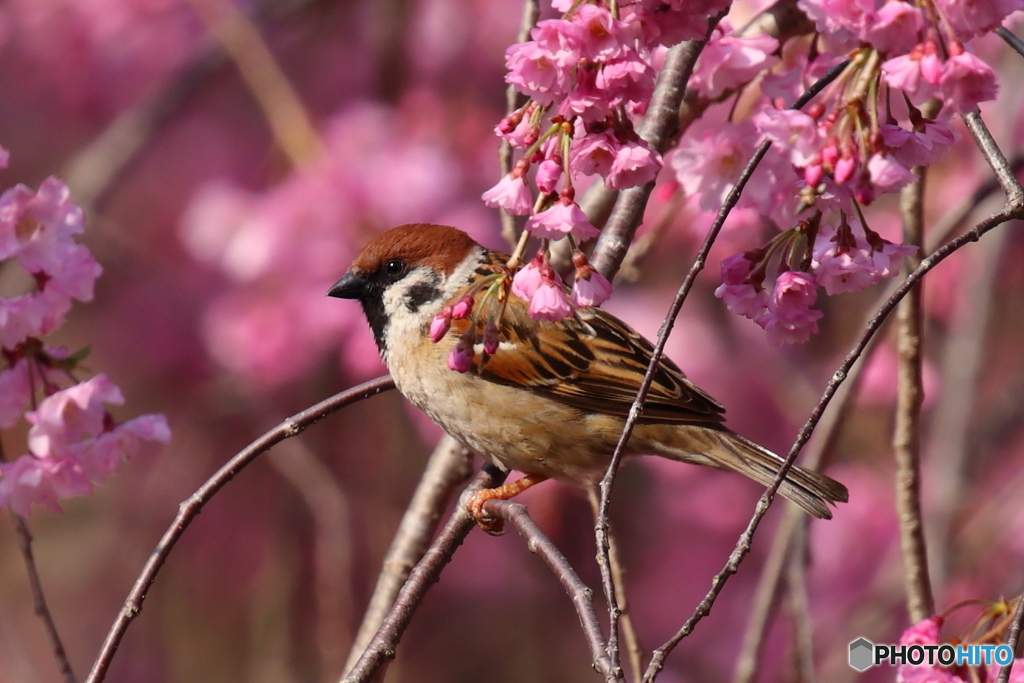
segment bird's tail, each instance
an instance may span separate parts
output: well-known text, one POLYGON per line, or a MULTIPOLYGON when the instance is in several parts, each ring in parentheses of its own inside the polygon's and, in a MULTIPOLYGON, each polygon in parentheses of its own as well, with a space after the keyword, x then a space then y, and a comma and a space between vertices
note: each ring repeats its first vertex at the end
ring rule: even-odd
MULTIPOLYGON (((772 481, 784 462, 781 457, 765 448, 733 432, 725 430, 703 429, 698 441, 706 443, 711 447, 702 448, 697 456, 674 449, 671 454, 675 459, 696 461, 741 473, 767 487, 772 481)), ((779 489, 779 493, 799 506, 808 513, 818 518, 831 519, 832 515, 829 505, 848 501, 848 491, 844 485, 821 474, 793 464, 779 489)))

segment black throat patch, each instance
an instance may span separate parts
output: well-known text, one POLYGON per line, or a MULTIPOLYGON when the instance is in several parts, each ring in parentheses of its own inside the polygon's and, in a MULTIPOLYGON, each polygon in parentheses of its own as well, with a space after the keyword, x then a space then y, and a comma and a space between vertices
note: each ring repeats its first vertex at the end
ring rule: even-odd
POLYGON ((377 345, 379 352, 383 354, 386 349, 385 338, 388 320, 385 310, 383 301, 384 287, 371 285, 360 299, 361 304, 377 345))

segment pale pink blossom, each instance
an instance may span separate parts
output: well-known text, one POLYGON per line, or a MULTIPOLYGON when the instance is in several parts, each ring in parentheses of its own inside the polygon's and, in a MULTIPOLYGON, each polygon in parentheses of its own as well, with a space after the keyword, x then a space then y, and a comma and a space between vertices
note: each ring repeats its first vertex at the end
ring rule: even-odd
POLYGON ((802 112, 795 110, 781 110, 766 108, 751 117, 754 124, 773 144, 780 153, 787 155, 793 165, 801 168, 810 164, 821 149, 822 141, 817 124, 813 118, 802 112))
POLYGON ((523 267, 514 275, 512 286, 512 293, 525 301, 530 301, 543 282, 543 277, 542 273, 544 269, 549 267, 544 264, 540 255, 523 267))
POLYGON ((879 278, 891 277, 899 273, 903 259, 917 253, 918 248, 912 245, 895 244, 882 240, 881 248, 876 245, 872 255, 875 270, 879 278))
POLYGON ((947 105, 958 113, 968 113, 976 109, 979 103, 995 99, 999 88, 995 74, 991 67, 972 53, 962 52, 947 59, 943 68, 940 84, 947 105))
POLYGON ((559 321, 571 315, 572 310, 562 284, 549 278, 545 278, 534 293, 530 301, 528 312, 531 317, 537 320, 548 321, 559 321))
POLYGON ((879 127, 883 142, 897 160, 908 168, 931 165, 943 157, 949 148, 957 138, 955 131, 942 121, 926 120, 920 132, 908 131, 894 124, 885 124, 879 127))
POLYGON ((643 103, 650 99, 654 86, 654 70, 635 52, 627 49, 621 57, 603 65, 597 74, 595 84, 603 98, 612 106, 629 103, 643 103))
POLYGON ((919 46, 910 53, 894 57, 882 63, 881 67, 883 78, 888 85, 904 92, 913 104, 919 106, 936 94, 935 86, 938 82, 934 67, 938 57, 933 52, 926 58, 923 47, 919 46))
POLYGON ((31 387, 29 377, 28 362, 23 358, 0 372, 0 428, 8 429, 15 425, 21 417, 31 400, 31 387))
POLYGON ((540 105, 552 104, 567 93, 572 84, 572 74, 579 57, 579 36, 574 24, 566 20, 553 19, 539 22, 531 33, 533 40, 510 46, 506 52, 507 82, 524 94, 532 98, 540 105))
POLYGON ((528 215, 532 209, 532 196, 523 176, 514 172, 503 177, 494 187, 483 193, 482 198, 487 206, 494 208, 500 207, 510 214, 515 215, 528 215))
POLYGON ((762 34, 747 37, 728 35, 732 27, 724 19, 713 33, 700 56, 688 86, 710 99, 716 99, 725 93, 749 82, 759 73, 773 67, 780 59, 773 54, 779 47, 778 39, 762 34))
POLYGON ((688 195, 699 196, 699 208, 708 211, 716 211, 721 205, 753 152, 758 137, 754 126, 748 121, 738 124, 722 124, 698 134, 688 132, 677 147, 667 155, 667 162, 674 172, 677 180, 688 195))
POLYGON ((894 192, 913 181, 915 177, 911 171, 892 155, 876 153, 868 161, 866 165, 871 182, 880 193, 894 192))
POLYGON ((603 275, 592 268, 588 266, 577 271, 577 276, 575 280, 571 295, 572 303, 577 307, 598 306, 609 298, 613 291, 613 286, 603 275))
POLYGON ((830 296, 841 293, 862 290, 876 283, 879 278, 872 255, 872 248, 863 238, 854 238, 851 233, 844 240, 833 227, 825 225, 819 231, 813 247, 812 271, 816 280, 830 296))
POLYGON ((527 220, 525 228, 538 238, 555 240, 571 235, 581 242, 594 238, 600 233, 591 225, 587 216, 574 201, 563 198, 544 211, 531 216, 527 220))
POLYGON ((579 41, 579 51, 582 57, 592 61, 607 61, 619 55, 625 48, 622 39, 628 39, 628 30, 622 22, 614 19, 608 9, 587 3, 579 6, 571 18, 579 41))
POLYGON ((723 300, 729 310, 734 313, 752 319, 762 314, 766 311, 768 303, 768 293, 762 288, 751 283, 749 279, 754 263, 751 253, 740 253, 731 256, 722 261, 720 268, 722 283, 715 291, 715 296, 723 300))
POLYGON ((765 329, 768 342, 773 346, 791 343, 802 343, 818 332, 817 321, 824 314, 820 311, 809 308, 816 301, 818 285, 810 274, 797 271, 787 271, 778 276, 768 301, 767 310, 755 319, 756 323, 765 329))
POLYGON ((898 54, 910 52, 918 42, 919 34, 925 23, 924 18, 920 10, 909 3, 898 0, 887 0, 878 11, 873 21, 868 23, 863 34, 867 42, 883 53, 898 54))
POLYGON ((576 138, 571 142, 570 151, 570 171, 575 175, 583 175, 588 176, 596 174, 604 176, 608 175, 622 145, 610 131, 590 134, 586 133, 581 123, 576 128, 576 138))
POLYGON ((54 460, 46 458, 38 458, 32 455, 24 455, 10 463, 0 463, 0 506, 8 505, 15 514, 24 517, 29 515, 33 504, 42 505, 51 512, 60 512, 59 499, 80 495, 89 495, 92 491, 92 486, 87 476, 76 463, 67 459, 54 460))
POLYGON ((624 144, 618 149, 610 170, 605 178, 605 183, 610 189, 619 190, 647 184, 655 179, 663 166, 662 157, 641 140, 624 144))
POLYGON ((1010 13, 1024 9, 1024 1, 1020 0, 937 0, 937 4, 953 27, 958 37, 965 41, 977 35, 983 35, 999 27, 1010 13))

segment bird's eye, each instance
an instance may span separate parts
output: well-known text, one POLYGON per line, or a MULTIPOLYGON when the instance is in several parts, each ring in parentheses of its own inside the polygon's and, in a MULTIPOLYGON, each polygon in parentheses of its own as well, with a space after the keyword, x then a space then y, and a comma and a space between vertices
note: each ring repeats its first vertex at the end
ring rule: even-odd
POLYGON ((398 277, 404 273, 406 267, 404 262, 399 259, 390 259, 385 265, 385 273, 391 277, 398 277))

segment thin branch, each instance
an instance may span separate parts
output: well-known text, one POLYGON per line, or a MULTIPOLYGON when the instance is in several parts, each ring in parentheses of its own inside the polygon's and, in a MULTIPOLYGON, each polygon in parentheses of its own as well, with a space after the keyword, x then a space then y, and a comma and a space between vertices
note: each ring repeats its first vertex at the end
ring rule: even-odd
MULTIPOLYGON (((934 613, 934 603, 931 586, 921 508, 920 413, 923 400, 922 355, 922 285, 911 289, 897 310, 897 342, 898 364, 896 417, 892 443, 896 465, 896 504, 904 566, 908 613, 913 624, 934 613)), ((904 260, 904 273, 912 271, 921 263, 920 249, 923 244, 923 198, 926 174, 922 167, 914 170, 916 179, 901 190, 900 206, 903 222, 903 243, 918 247, 917 253, 904 260)))
POLYGON ((443 512, 455 488, 470 476, 471 457, 465 449, 447 434, 438 444, 430 458, 383 561, 381 572, 345 664, 344 672, 350 671, 375 635, 414 566, 424 555, 443 512))
POLYGON ((993 31, 999 36, 1014 50, 1024 58, 1024 41, 1003 26, 999 26, 993 31))
POLYGON ((396 647, 428 590, 439 578, 442 571, 475 524, 462 503, 467 496, 483 488, 490 488, 500 485, 506 475, 490 465, 485 465, 464 492, 451 516, 421 560, 412 570, 377 632, 350 672, 342 679, 342 683, 367 683, 384 663, 394 657, 396 647))
POLYGON ((255 25, 231 0, 189 0, 190 4, 236 65, 242 78, 259 105, 270 127, 275 140, 294 166, 299 166, 325 152, 323 143, 297 93, 264 41, 255 25))
MULTIPOLYGON (((646 372, 630 410, 607 470, 600 483, 600 507, 595 532, 602 583, 609 609, 610 622, 609 649, 617 650, 618 610, 610 567, 608 533, 608 514, 612 484, 624 454, 626 445, 638 419, 653 380, 654 375, 661 361, 667 341, 680 310, 697 276, 704 266, 708 255, 724 223, 754 171, 770 147, 770 141, 765 140, 757 149, 744 168, 711 226, 692 266, 679 289, 662 325, 646 372)), ((844 62, 831 69, 793 104, 793 108, 798 109, 806 104, 845 69, 849 62, 844 62)), ((617 663, 617 657, 612 656, 613 664, 617 663)))
POLYGON ((528 549, 539 556, 548 565, 572 600, 591 651, 594 667, 608 680, 614 680, 610 661, 606 651, 606 644, 593 603, 593 592, 584 584, 568 561, 549 538, 543 533, 529 515, 526 507, 521 504, 505 500, 491 500, 484 504, 485 510, 512 523, 520 534, 527 542, 528 549))
MULTIPOLYGON (((516 42, 521 43, 528 41, 531 29, 535 26, 539 16, 539 0, 524 0, 523 12, 520 29, 516 42)), ((510 214, 503 209, 499 209, 502 236, 509 243, 510 247, 514 249, 518 241, 516 221, 514 216, 510 214)), ((503 138, 499 146, 499 169, 502 177, 508 175, 513 170, 513 150, 511 144, 503 138)), ((509 85, 506 90, 506 114, 510 115, 518 109, 522 98, 513 85, 509 85)))
POLYGON ((788 606, 792 622, 793 655, 795 679, 801 683, 813 683, 815 679, 813 655, 813 630, 807 591, 806 578, 808 521, 805 517, 797 527, 795 542, 792 547, 787 564, 786 578, 787 582, 788 606))
MULTIPOLYGON (((625 582, 625 571, 622 564, 617 541, 614 531, 610 526, 608 534, 609 546, 609 558, 616 597, 620 614, 620 619, 633 681, 640 681, 643 671, 643 661, 645 654, 640 642, 630 611, 625 582)), ((593 516, 596 522, 599 511, 599 498, 596 490, 592 487, 588 487, 587 493, 593 516)))
MULTIPOLYGON (((1018 601, 1006 638, 1005 643, 1010 646, 1012 652, 1016 653, 1020 638, 1022 627, 1024 623, 1024 595, 1018 601)), ((1014 666, 1015 658, 1010 660, 1007 664, 1003 665, 998 676, 997 683, 1008 683, 1010 675, 1014 666)))
POLYGON ((32 548, 32 538, 30 530, 24 519, 17 515, 13 515, 18 537, 18 543, 26 565, 35 614, 39 617, 49 637, 53 654, 65 683, 76 683, 76 679, 54 621, 47 604, 38 572, 32 548))
POLYGON ((1004 156, 981 117, 977 110, 962 117, 964 122, 980 151, 995 174, 1006 195, 1007 206, 1011 209, 1018 212, 1024 205, 1024 190, 1015 175, 1013 169, 1004 156))
POLYGON ((106 638, 88 677, 85 683, 98 683, 103 680, 127 628, 140 612, 147 594, 172 549, 191 523, 213 496, 246 466, 257 457, 285 439, 293 437, 324 417, 351 404, 394 388, 394 383, 390 376, 385 376, 367 382, 340 393, 288 418, 256 440, 232 458, 187 499, 180 504, 178 513, 150 556, 125 601, 106 638))
POLYGON ((910 289, 926 274, 958 249, 970 242, 976 241, 984 234, 1010 220, 1024 217, 1024 210, 1007 207, 978 223, 974 228, 945 244, 923 260, 920 266, 911 273, 884 304, 880 307, 840 366, 832 376, 823 394, 800 431, 785 460, 775 477, 758 502, 755 512, 723 568, 712 580, 712 586, 692 615, 672 638, 655 651, 644 678, 644 683, 652 683, 663 667, 666 658, 682 639, 689 635, 700 620, 708 614, 729 577, 735 573, 750 549, 753 536, 770 505, 779 487, 820 420, 824 411, 854 364, 862 354, 871 339, 910 289))

